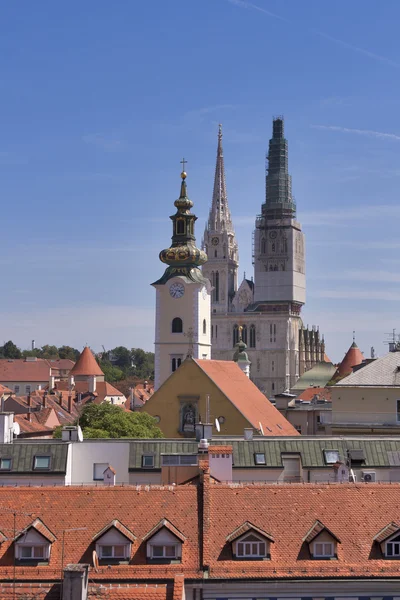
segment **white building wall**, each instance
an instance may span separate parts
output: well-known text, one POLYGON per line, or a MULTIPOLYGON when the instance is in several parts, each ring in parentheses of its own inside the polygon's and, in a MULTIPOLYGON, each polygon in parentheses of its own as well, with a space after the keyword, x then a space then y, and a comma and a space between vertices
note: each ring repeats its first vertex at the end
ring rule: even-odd
POLYGON ((70 445, 72 451, 71 456, 72 465, 71 480, 71 485, 82 484, 94 484, 101 485, 102 481, 95 481, 93 478, 94 463, 105 463, 112 466, 116 472, 116 484, 129 483, 129 442, 93 441, 84 441, 82 442, 76 442, 70 445))

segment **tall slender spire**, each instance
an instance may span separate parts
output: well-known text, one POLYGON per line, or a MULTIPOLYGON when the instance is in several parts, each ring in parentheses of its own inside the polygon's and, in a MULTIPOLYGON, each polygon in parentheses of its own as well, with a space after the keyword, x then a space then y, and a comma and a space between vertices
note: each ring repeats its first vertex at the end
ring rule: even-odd
POLYGON ((224 160, 222 142, 222 125, 219 124, 217 153, 212 203, 209 215, 208 223, 205 228, 209 231, 217 231, 221 233, 225 231, 229 232, 233 232, 233 228, 231 216, 229 209, 226 187, 224 160))

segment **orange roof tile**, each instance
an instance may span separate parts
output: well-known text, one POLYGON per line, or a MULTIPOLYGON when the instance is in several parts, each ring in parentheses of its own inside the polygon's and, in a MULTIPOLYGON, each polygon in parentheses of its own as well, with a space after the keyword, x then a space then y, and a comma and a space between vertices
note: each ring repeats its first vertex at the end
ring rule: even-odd
MULTIPOLYGON (((18 507, 16 522, 17 530, 21 531, 32 524, 32 515, 38 516, 52 534, 57 538, 52 544, 49 564, 29 571, 29 580, 58 581, 63 557, 63 564, 92 563, 92 553, 95 548, 92 537, 112 521, 117 520, 138 537, 132 544, 132 554, 129 565, 119 565, 116 569, 100 566, 98 574, 91 570, 90 580, 100 580, 106 577, 108 581, 129 579, 133 577, 137 580, 150 579, 156 580, 171 579, 184 571, 188 577, 199 578, 199 527, 196 509, 198 498, 197 486, 151 487, 144 486, 132 487, 107 486, 103 488, 85 487, 0 487, 0 530, 13 531, 13 511, 18 507), (146 558, 146 545, 142 539, 164 519, 172 524, 174 534, 184 536, 183 564, 148 564, 146 558), (77 533, 73 528, 81 528, 77 533), (64 549, 62 540, 64 531, 64 549)), ((13 540, 9 539, 0 545, 0 580, 13 565, 13 553, 9 551, 13 540)), ((16 566, 17 578, 21 577, 26 567, 16 566)))
POLYGON ((324 399, 331 402, 331 391, 329 388, 315 387, 309 387, 301 393, 297 398, 304 401, 309 401, 313 400, 316 395, 318 399, 324 399))
POLYGON ((365 358, 355 342, 353 342, 339 366, 338 371, 339 376, 343 377, 352 373, 352 367, 356 366, 362 363, 365 358))
POLYGON ((84 375, 88 376, 93 375, 98 375, 96 376, 104 375, 94 356, 92 352, 88 346, 86 346, 80 355, 77 361, 73 367, 70 372, 71 375, 84 375))
POLYGON ((46 383, 49 381, 51 368, 49 362, 44 359, 38 359, 34 361, 28 361, 25 359, 0 359, 0 382, 4 383, 9 382, 31 382, 46 383))
POLYGON ((193 359, 197 364, 241 413, 254 429, 258 430, 261 422, 265 436, 279 436, 286 435, 295 436, 299 435, 298 431, 292 426, 270 402, 266 397, 243 372, 235 362, 231 361, 208 360, 204 359, 193 359))

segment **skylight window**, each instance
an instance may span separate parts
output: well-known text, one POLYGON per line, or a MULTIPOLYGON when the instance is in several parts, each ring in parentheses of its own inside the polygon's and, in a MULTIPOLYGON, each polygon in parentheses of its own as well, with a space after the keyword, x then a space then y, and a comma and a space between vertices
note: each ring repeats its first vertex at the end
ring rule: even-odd
POLYGON ((142 467, 145 468, 154 468, 154 455, 143 455, 142 458, 142 467))
POLYGON ((266 465, 265 453, 255 453, 254 456, 254 460, 256 465, 266 465))
POLYGON ((337 450, 326 450, 325 448, 324 453, 325 464, 334 464, 338 462, 340 457, 339 456, 339 451, 337 450))
POLYGON ((50 466, 50 456, 35 456, 34 460, 34 464, 33 468, 36 470, 49 470, 50 466))
POLYGON ((1 458, 0 461, 0 471, 7 471, 11 470, 12 464, 12 459, 10 458, 1 458))

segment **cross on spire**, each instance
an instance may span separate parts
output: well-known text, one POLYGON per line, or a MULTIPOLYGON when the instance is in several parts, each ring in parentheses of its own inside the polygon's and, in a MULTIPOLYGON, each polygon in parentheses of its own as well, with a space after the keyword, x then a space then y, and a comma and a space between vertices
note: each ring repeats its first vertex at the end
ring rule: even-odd
POLYGON ((183 165, 182 167, 182 171, 185 171, 185 165, 188 161, 183 157, 183 159, 179 162, 183 165))

